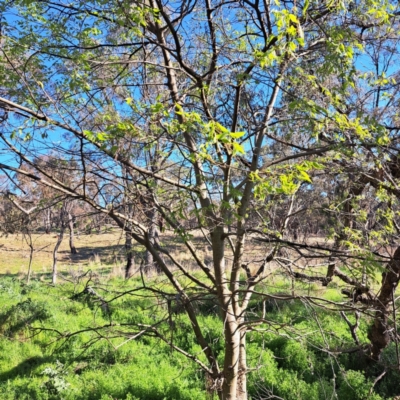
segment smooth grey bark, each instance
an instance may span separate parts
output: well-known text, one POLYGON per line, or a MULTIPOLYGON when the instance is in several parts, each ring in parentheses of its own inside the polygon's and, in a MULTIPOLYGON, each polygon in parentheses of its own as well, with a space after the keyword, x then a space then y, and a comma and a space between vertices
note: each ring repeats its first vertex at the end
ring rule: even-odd
POLYGON ((60 232, 58 236, 57 237, 57 241, 55 246, 53 250, 53 256, 52 277, 52 283, 54 286, 57 282, 57 276, 58 272, 57 268, 58 256, 58 251, 63 239, 66 225, 65 223, 66 215, 65 207, 66 207, 65 203, 64 203, 60 212, 60 232))
POLYGON ((57 268, 58 254, 58 250, 62 242, 64 233, 64 229, 61 229, 60 233, 57 237, 57 241, 55 246, 53 250, 53 257, 52 276, 52 283, 54 286, 57 282, 57 272, 58 274, 57 268))
POLYGON ((246 332, 245 330, 241 332, 240 337, 239 363, 238 378, 238 385, 237 383, 238 388, 237 399, 240 400, 247 400, 248 395, 247 392, 247 364, 246 341, 246 332))
POLYGON ((30 283, 32 270, 32 266, 34 249, 31 231, 28 228, 26 233, 24 234, 25 238, 30 250, 29 255, 29 260, 27 278, 27 284, 29 285, 30 283))
POLYGON ((240 344, 240 333, 232 302, 232 293, 229 289, 227 283, 227 279, 225 259, 225 249, 223 221, 217 221, 216 226, 212 232, 211 238, 213 253, 213 261, 216 281, 217 283, 217 295, 221 306, 222 316, 224 323, 225 354, 224 361, 222 389, 220 395, 221 400, 237 400, 237 389, 239 364, 240 344))
POLYGON ((77 250, 74 244, 74 228, 73 217, 69 211, 68 213, 68 219, 69 237, 69 242, 70 250, 71 254, 77 254, 77 250))

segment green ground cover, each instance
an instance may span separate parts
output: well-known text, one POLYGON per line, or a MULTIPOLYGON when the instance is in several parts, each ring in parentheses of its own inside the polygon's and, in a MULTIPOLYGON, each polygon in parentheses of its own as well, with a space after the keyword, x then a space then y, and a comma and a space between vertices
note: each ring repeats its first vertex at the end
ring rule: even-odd
MULTIPOLYGON (((56 287, 49 286, 46 282, 34 281, 29 287, 17 278, 3 277, 0 282, 0 300, 2 305, 0 316, 0 398, 5 400, 18 399, 155 399, 210 399, 213 394, 206 387, 207 378, 194 363, 172 350, 170 346, 150 333, 139 335, 144 328, 162 320, 157 327, 174 344, 205 361, 195 340, 189 321, 176 304, 171 307, 140 289, 142 283, 139 278, 125 282, 117 278, 97 278, 91 284, 101 296, 109 301, 108 308, 102 307, 95 297, 82 292, 86 284, 85 280, 64 283, 56 287), (129 294, 118 296, 127 290, 129 294)), ((289 400, 331 399, 335 390, 339 399, 390 399, 399 394, 397 371, 388 371, 383 379, 373 388, 375 370, 360 364, 358 354, 336 354, 335 349, 351 347, 352 340, 347 325, 338 314, 298 300, 285 301, 272 299, 263 304, 256 297, 251 306, 255 313, 263 306, 271 323, 255 327, 248 337, 248 364, 253 369, 249 376, 249 392, 252 399, 263 399, 272 396, 289 400)), ((220 358, 223 354, 223 325, 219 318, 217 309, 211 297, 194 299, 206 337, 220 358)), ((274 293, 286 290, 289 282, 276 279, 274 293)), ((363 320, 359 332, 360 340, 366 341, 367 321, 363 320)), ((388 348, 384 356, 388 362, 395 357, 394 348, 388 348)), ((160 278, 150 278, 160 280, 155 284, 168 293, 168 285, 160 278)))

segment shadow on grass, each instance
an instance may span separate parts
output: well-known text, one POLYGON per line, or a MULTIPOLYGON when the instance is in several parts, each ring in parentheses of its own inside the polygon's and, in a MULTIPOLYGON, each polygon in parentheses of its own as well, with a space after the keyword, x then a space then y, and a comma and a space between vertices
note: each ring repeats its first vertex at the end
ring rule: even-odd
POLYGON ((14 273, 6 272, 4 273, 0 273, 0 279, 5 278, 10 278, 17 279, 21 278, 21 273, 14 273))
POLYGON ((13 368, 8 371, 4 372, 0 374, 0 381, 7 381, 8 379, 12 379, 18 376, 24 377, 26 376, 30 376, 35 369, 46 363, 54 362, 54 357, 50 356, 34 356, 23 361, 13 368))
POLYGON ((118 244, 114 245, 100 246, 91 246, 77 247, 78 253, 76 254, 72 254, 66 250, 59 252, 60 256, 64 262, 67 261, 75 263, 89 262, 98 257, 103 261, 104 258, 109 259, 113 257, 117 258, 120 257, 120 258, 125 256, 124 247, 125 246, 118 244))
MULTIPOLYGON (((82 274, 86 274, 88 271, 92 271, 95 276, 100 275, 106 275, 110 274, 113 270, 114 266, 110 264, 110 266, 90 268, 86 265, 82 271, 82 274)), ((45 283, 50 283, 52 279, 52 272, 40 272, 34 271, 30 282, 37 281, 41 281, 45 283)), ((0 280, 2 279, 9 278, 24 282, 26 281, 26 274, 20 272, 16 273, 0 273, 0 280)), ((74 278, 69 271, 60 271, 57 275, 61 283, 64 278, 66 280, 70 280, 74 278)))

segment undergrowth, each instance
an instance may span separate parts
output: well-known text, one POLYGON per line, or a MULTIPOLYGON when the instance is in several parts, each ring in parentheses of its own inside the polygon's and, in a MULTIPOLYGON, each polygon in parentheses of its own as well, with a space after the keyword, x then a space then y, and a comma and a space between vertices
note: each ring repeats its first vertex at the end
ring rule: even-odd
MULTIPOLYGON (((190 323, 166 282, 160 279, 155 285, 165 294, 158 299, 149 291, 140 289, 141 281, 132 279, 127 282, 115 279, 104 282, 91 282, 94 293, 87 290, 87 283, 65 283, 55 287, 36 281, 28 286, 16 279, 4 278, 0 284, 0 399, 59 399, 89 400, 124 399, 184 400, 209 399, 206 392, 206 378, 197 365, 173 350, 170 345, 155 336, 149 326, 156 326, 166 339, 205 362, 201 349, 197 344, 190 323)), ((383 371, 381 366, 366 366, 358 353, 340 353, 339 349, 349 348, 354 345, 346 323, 338 314, 297 299, 288 301, 273 299, 266 301, 254 298, 250 306, 249 321, 263 309, 269 322, 255 326, 248 336, 248 364, 252 371, 248 376, 249 395, 252 399, 281 398, 287 400, 313 400, 337 398, 341 400, 390 399, 400 394, 398 371, 391 370, 374 386, 373 382, 383 371)), ((223 326, 215 300, 211 295, 192 297, 206 338, 218 359, 222 362, 224 349, 223 326)), ((359 329, 359 337, 362 342, 367 342, 368 321, 363 320, 359 329)), ((389 347, 383 357, 387 364, 394 363, 395 347, 389 347)), ((288 289, 287 281, 275 282, 274 293, 288 289)))

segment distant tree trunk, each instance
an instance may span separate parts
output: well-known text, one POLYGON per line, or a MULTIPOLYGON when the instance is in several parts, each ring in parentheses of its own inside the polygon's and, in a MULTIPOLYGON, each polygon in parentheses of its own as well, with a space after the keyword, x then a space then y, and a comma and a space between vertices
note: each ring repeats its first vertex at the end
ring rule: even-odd
POLYGON ((52 278, 52 284, 55 285, 57 281, 57 268, 58 254, 58 250, 62 242, 64 236, 65 226, 65 220, 66 214, 65 209, 65 205, 64 203, 61 211, 60 214, 60 233, 57 238, 58 238, 55 246, 53 252, 53 257, 52 278))
MULTIPOLYGON (((134 264, 133 250, 132 239, 131 233, 127 230, 125 233, 125 250, 126 258, 125 275, 125 279, 129 279, 132 276, 134 264)), ((131 187, 131 182, 134 180, 127 167, 123 167, 123 171, 126 181, 126 185, 124 189, 124 193, 125 211, 129 218, 132 218, 133 214, 133 205, 131 197, 130 199, 131 187)), ((132 228, 131 224, 129 222, 127 227, 132 228)))
POLYGON ((27 283, 28 285, 30 284, 32 265, 34 249, 33 244, 31 231, 29 229, 29 225, 27 225, 28 227, 27 231, 24 235, 26 241, 28 245, 30 250, 29 257, 29 261, 27 277, 27 283))
MULTIPOLYGON (((156 209, 152 206, 151 209, 146 212, 147 217, 149 222, 148 237, 148 241, 153 245, 157 246, 160 244, 159 239, 159 232, 157 227, 158 225, 158 217, 156 209)), ((159 273, 161 272, 159 265, 155 262, 152 254, 146 249, 145 258, 145 268, 147 272, 153 268, 159 273)))
POLYGON ((69 242, 70 250, 71 254, 77 254, 77 249, 75 248, 74 241, 74 228, 73 217, 69 211, 68 214, 68 218, 69 236, 69 242))
POLYGON ((51 230, 51 212, 50 208, 47 208, 46 212, 45 210, 45 215, 44 220, 45 230, 46 234, 49 234, 51 230))
POLYGON ((125 279, 129 279, 132 275, 134 265, 133 250, 132 242, 132 238, 129 232, 126 232, 125 246, 126 256, 126 260, 125 275, 125 279))
POLYGON ((33 254, 34 250, 31 241, 30 248, 29 263, 28 267, 27 282, 28 286, 30 284, 32 269, 33 254))
POLYGON ((57 242, 54 248, 53 253, 53 258, 52 277, 52 284, 54 284, 55 285, 57 281, 57 266, 58 252, 59 246, 60 246, 63 239, 63 235, 64 233, 62 228, 58 237, 57 242))
POLYGON ((22 207, 12 196, 8 196, 8 198, 12 203, 16 207, 25 214, 26 218, 23 224, 25 232, 24 233, 24 238, 30 249, 29 261, 27 279, 27 284, 31 283, 30 282, 31 274, 31 270, 33 258, 34 249, 33 244, 31 226, 31 219, 30 215, 37 209, 37 205, 28 210, 22 207))

